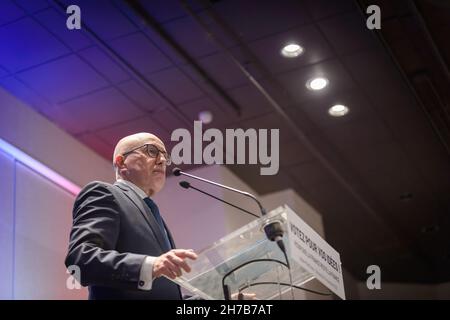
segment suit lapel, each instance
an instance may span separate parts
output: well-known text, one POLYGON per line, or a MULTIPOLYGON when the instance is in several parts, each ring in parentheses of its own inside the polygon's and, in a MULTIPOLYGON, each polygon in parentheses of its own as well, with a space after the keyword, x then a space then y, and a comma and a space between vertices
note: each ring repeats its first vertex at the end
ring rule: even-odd
MULTIPOLYGON (((114 185, 115 185, 121 189, 124 193, 134 204, 137 207, 152 230, 159 244, 163 251, 171 249, 167 247, 166 242, 162 233, 162 231, 157 222, 153 214, 150 209, 140 197, 137 193, 133 191, 130 187, 125 184, 117 181, 114 185)), ((171 236, 169 236, 170 241, 172 242, 171 236)))

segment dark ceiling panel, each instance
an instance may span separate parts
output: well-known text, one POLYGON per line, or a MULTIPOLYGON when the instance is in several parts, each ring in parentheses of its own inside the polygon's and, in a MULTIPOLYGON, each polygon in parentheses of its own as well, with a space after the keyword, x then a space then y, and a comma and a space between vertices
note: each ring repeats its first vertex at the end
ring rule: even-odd
POLYGON ((141 2, 148 12, 157 22, 162 23, 173 20, 177 20, 185 16, 186 12, 181 8, 179 0, 166 0, 162 1, 158 0, 145 0, 141 2))
POLYGON ((365 92, 379 112, 383 114, 387 114, 400 111, 404 113, 417 108, 416 103, 402 80, 400 75, 393 68, 388 56, 378 50, 373 51, 363 51, 347 56, 343 59, 346 68, 361 87, 363 92, 365 92))
POLYGON ((203 94, 197 86, 185 75, 177 68, 169 68, 155 73, 147 74, 146 78, 153 84, 165 95, 172 101, 175 103, 183 103, 195 99, 200 98, 203 94))
POLYGON ((78 5, 82 10, 82 16, 83 22, 104 40, 108 40, 122 36, 138 30, 127 18, 124 14, 114 6, 112 1, 106 0, 62 0, 68 5, 78 5))
POLYGON ((316 64, 300 68, 277 75, 277 77, 281 83, 285 86, 295 101, 300 103, 310 99, 316 99, 322 96, 333 96, 337 99, 340 97, 338 93, 348 89, 354 88, 356 85, 346 70, 338 60, 328 60, 316 64), (306 85, 307 81, 316 77, 325 77, 330 81, 327 90, 317 92, 306 89, 306 85))
POLYGON ((229 113, 224 111, 219 105, 209 98, 205 97, 197 100, 191 101, 180 105, 181 112, 192 122, 198 120, 199 113, 203 111, 207 111, 211 112, 213 116, 213 120, 211 124, 203 124, 203 128, 207 129, 207 128, 211 127, 218 128, 222 128, 229 124, 237 118, 233 116, 229 113))
POLYGON ((5 0, 0 3, 0 12, 2 12, 2 14, 0 17, 0 25, 7 24, 5 23, 11 22, 20 18, 24 16, 25 12, 19 7, 11 1, 9 0, 5 0))
MULTIPOLYGON (((450 172, 450 163, 448 160, 448 156, 443 148, 441 147, 437 138, 431 139, 422 138, 418 137, 417 139, 408 141, 403 144, 404 146, 405 152, 407 152, 409 157, 409 161, 413 162, 420 170, 421 173, 426 177, 428 181, 435 181, 447 186, 449 186, 450 179, 445 179, 450 172)), ((443 189, 440 191, 447 193, 447 199, 448 197, 448 190, 443 189)))
POLYGON ((29 18, 24 18, 10 24, 0 27, 0 43, 9 45, 3 46, 0 52, 0 64, 10 71, 14 72, 43 63, 49 60, 54 59, 70 52, 67 48, 38 24, 29 18))
POLYGON ((380 114, 385 120, 386 124, 390 127, 394 137, 399 141, 404 142, 410 141, 411 142, 421 139, 432 140, 436 139, 435 135, 430 124, 424 118, 423 110, 422 112, 416 104, 410 104, 412 105, 400 106, 402 105, 392 106, 392 110, 386 111, 380 114))
POLYGON ((335 127, 343 127, 350 122, 358 121, 364 118, 373 118, 378 117, 369 103, 361 93, 356 89, 352 90, 339 91, 337 94, 332 95, 328 94, 323 95, 319 94, 314 98, 303 102, 298 105, 313 122, 316 125, 320 128, 335 127), (349 110, 348 114, 344 117, 331 117, 328 113, 329 108, 337 104, 341 104, 347 106, 349 110))
POLYGON ((242 113, 241 118, 244 119, 259 115, 272 110, 272 108, 266 99, 262 96, 260 92, 250 85, 246 85, 236 88, 230 89, 228 92, 229 95, 236 100, 238 104, 242 106, 242 113))
MULTIPOLYGON (((410 232, 419 233, 422 228, 437 222, 437 217, 439 213, 439 206, 430 191, 424 183, 417 179, 417 174, 413 168, 407 167, 398 167, 395 172, 383 172, 381 168, 377 173, 373 173, 365 174, 363 178, 370 179, 370 188, 379 195, 381 201, 390 212, 395 213, 394 218, 398 219, 399 224, 406 219, 411 219, 410 232)), ((409 228, 406 224, 404 228, 409 228)))
POLYGON ((154 121, 152 121, 150 116, 144 116, 137 119, 131 120, 96 132, 97 136, 108 144, 115 146, 119 140, 125 136, 141 132, 150 132, 158 136, 164 141, 168 141, 167 138, 168 135, 165 129, 163 128, 154 121))
POLYGON ((71 55, 39 66, 17 74, 19 78, 31 86, 41 94, 55 102, 61 102, 75 97, 107 86, 107 82, 96 72, 89 66, 75 55, 71 55), (50 73, 53 76, 49 77, 50 73))
POLYGON ((322 166, 315 161, 308 161, 295 166, 289 167, 288 171, 296 181, 305 188, 311 185, 317 185, 329 180, 330 178, 329 174, 324 170, 322 166))
POLYGON ((341 0, 337 1, 333 0, 304 0, 305 4, 305 8, 307 9, 310 16, 315 20, 323 19, 328 17, 350 11, 356 11, 357 7, 353 0, 341 0))
POLYGON ((295 139, 286 141, 280 144, 280 163, 281 167, 286 167, 286 173, 292 168, 289 167, 297 165, 304 162, 313 161, 314 159, 308 148, 301 144, 295 139))
POLYGON ((213 78, 223 89, 228 89, 244 85, 248 83, 247 79, 234 63, 229 60, 224 54, 218 53, 198 60, 199 65, 203 67, 208 73, 214 75, 213 78))
POLYGON ((118 84, 118 88, 131 100, 137 105, 148 110, 154 110, 163 109, 169 107, 168 102, 163 99, 153 90, 149 88, 142 85, 135 80, 131 80, 118 84))
POLYGON ((171 66, 171 63, 158 48, 155 47, 144 35, 144 34, 140 32, 113 40, 111 43, 112 48, 118 53, 130 64, 142 74, 153 72, 164 69, 171 66))
POLYGON ((48 112, 51 114, 57 114, 56 121, 61 124, 68 131, 73 134, 77 134, 95 130, 118 123, 139 117, 144 113, 141 110, 134 106, 133 103, 117 90, 112 88, 107 89, 94 92, 61 104, 48 112))
POLYGON ((351 11, 353 12, 346 13, 321 21, 318 24, 324 35, 331 44, 338 55, 343 55, 354 52, 359 50, 372 49, 379 47, 379 45, 375 37, 366 25, 366 21, 362 15, 356 11, 351 11))
POLYGON ((37 13, 34 16, 42 25, 46 27, 48 31, 54 34, 59 38, 57 39, 61 41, 68 47, 75 51, 85 48, 92 45, 94 44, 86 34, 84 30, 76 30, 78 31, 69 30, 66 26, 67 15, 63 15, 61 12, 57 12, 53 7, 48 9, 37 13))
POLYGON ((192 129, 194 124, 187 124, 186 120, 178 112, 178 114, 169 108, 167 108, 154 113, 149 117, 153 122, 156 122, 158 126, 165 129, 167 133, 171 133, 174 130, 178 128, 183 128, 192 129))
MULTIPOLYGON (((374 109, 383 117, 387 119, 390 117, 399 120, 403 117, 410 117, 409 113, 417 113, 419 108, 415 100, 409 93, 407 88, 401 79, 400 75, 393 70, 387 56, 377 51, 371 52, 365 51, 345 57, 345 64, 352 76, 358 83, 367 97, 373 104, 374 109), (367 61, 371 61, 370 65, 367 61)), ((420 115, 421 121, 425 122, 423 115, 420 115)), ((399 128, 400 131, 406 128, 399 128)))
POLYGON ((295 106, 288 108, 285 109, 287 115, 296 125, 303 134, 307 136, 311 136, 317 134, 317 130, 318 130, 317 126, 313 123, 307 114, 301 107, 300 105, 295 105, 295 106))
POLYGON ((93 46, 78 53, 88 64, 112 83, 118 83, 130 79, 130 74, 126 71, 101 49, 96 46, 93 46))
POLYGON ((377 117, 372 118, 368 117, 366 118, 360 118, 355 121, 338 124, 324 128, 323 131, 324 135, 338 148, 354 148, 355 152, 360 148, 365 148, 365 147, 387 142, 392 141, 392 136, 381 121, 377 119, 377 117))
MULTIPOLYGON (((34 13, 37 11, 42 10, 49 7, 50 6, 47 0, 31 0, 33 1, 27 0, 14 0, 15 3, 29 13, 34 13)), ((7 1, 3 1, 1 2, 5 2, 7 1)))
POLYGON ((308 25, 287 30, 249 43, 249 47, 267 68, 272 72, 276 74, 282 72, 288 71, 303 66, 317 63, 323 60, 331 58, 333 54, 330 47, 316 27, 312 25, 308 25), (298 43, 304 50, 303 54, 296 59, 287 59, 281 55, 281 51, 284 46, 290 43, 298 43))
POLYGON ((341 147, 342 154, 346 156, 349 163, 352 167, 362 169, 369 172, 378 172, 383 169, 393 173, 398 168, 407 163, 407 159, 396 143, 390 141, 390 142, 363 146, 359 146, 356 150, 352 145, 342 146, 341 147))
POLYGON ((275 1, 263 0, 249 0, 245 1, 235 0, 229 0, 227 1, 220 1, 214 5, 214 9, 222 18, 227 23, 231 25, 235 32, 245 40, 254 40, 258 38, 270 35, 299 25, 308 23, 310 20, 304 9, 302 2, 297 0, 284 0, 282 5, 275 1), (237 5, 239 5, 239 10, 235 10, 237 5), (251 18, 248 17, 250 12, 252 13, 251 18))
POLYGON ((217 47, 209 36, 204 32, 196 21, 191 16, 187 16, 163 25, 163 27, 176 42, 183 47, 183 48, 191 57, 196 58, 212 54, 218 51, 217 47))
POLYGON ((0 78, 7 76, 9 73, 2 67, 0 67, 0 78))
POLYGON ((278 114, 270 113, 263 114, 250 119, 243 120, 229 127, 248 129, 255 129, 257 130, 262 129, 266 129, 270 133, 272 129, 279 129, 279 139, 280 143, 287 141, 292 140, 294 137, 290 128, 286 126, 284 121, 278 114))

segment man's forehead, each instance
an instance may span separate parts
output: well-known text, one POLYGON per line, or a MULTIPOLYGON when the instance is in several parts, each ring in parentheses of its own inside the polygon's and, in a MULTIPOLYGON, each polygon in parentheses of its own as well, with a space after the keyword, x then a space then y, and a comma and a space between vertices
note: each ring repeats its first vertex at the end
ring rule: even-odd
POLYGON ((143 144, 149 143, 154 144, 160 147, 165 147, 164 143, 158 138, 155 136, 151 136, 153 137, 149 137, 144 140, 143 144))
POLYGON ((152 134, 146 133, 139 133, 141 134, 136 134, 129 136, 126 137, 120 140, 116 148, 117 151, 121 152, 125 152, 130 149, 138 147, 148 143, 148 144, 152 144, 156 145, 160 148, 164 148, 164 143, 156 136, 152 134))

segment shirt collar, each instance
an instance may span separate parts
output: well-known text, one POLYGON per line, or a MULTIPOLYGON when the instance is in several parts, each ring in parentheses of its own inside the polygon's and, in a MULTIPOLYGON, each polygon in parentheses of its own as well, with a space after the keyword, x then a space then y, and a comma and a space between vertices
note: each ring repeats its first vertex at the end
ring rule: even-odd
POLYGON ((130 187, 133 191, 137 193, 140 198, 143 199, 148 198, 148 195, 140 188, 136 185, 130 181, 122 179, 118 179, 117 181, 125 184, 130 187))

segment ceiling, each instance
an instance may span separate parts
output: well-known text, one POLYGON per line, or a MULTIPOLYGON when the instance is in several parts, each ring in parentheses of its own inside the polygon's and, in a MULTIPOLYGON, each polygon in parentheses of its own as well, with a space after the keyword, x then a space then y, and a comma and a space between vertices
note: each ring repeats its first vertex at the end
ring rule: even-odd
MULTIPOLYGON (((191 129, 200 111, 209 110, 214 114, 214 121, 203 128, 280 128, 280 172, 273 176, 259 176, 259 165, 229 165, 231 169, 260 194, 288 188, 293 189, 322 213, 327 241, 340 253, 344 267, 358 279, 365 279, 367 265, 375 264, 381 266, 383 281, 432 283, 450 281, 450 235, 449 86, 450 46, 447 38, 450 30, 450 10, 448 2, 435 0, 407 1, 298 0, 290 1, 223 0, 219 1, 119 1, 1 0, 0 5, 0 85, 108 160, 112 157, 113 147, 119 138, 135 132, 150 131, 161 137, 171 149, 170 134, 174 129, 182 127, 191 129), (80 5, 83 25, 81 30, 67 30, 65 7, 71 4, 80 5), (365 9, 371 3, 381 7, 381 30, 366 29, 365 9), (287 42, 299 42, 305 51, 300 57, 288 59, 280 56, 280 50, 287 42), (304 87, 307 80, 317 75, 326 76, 330 82, 326 90, 314 92, 304 87), (351 111, 345 116, 337 119, 328 115, 328 108, 335 103, 347 104, 351 111), (249 73, 275 103, 275 108, 244 72, 249 73)), ((185 170, 196 167, 185 164, 185 170)))

